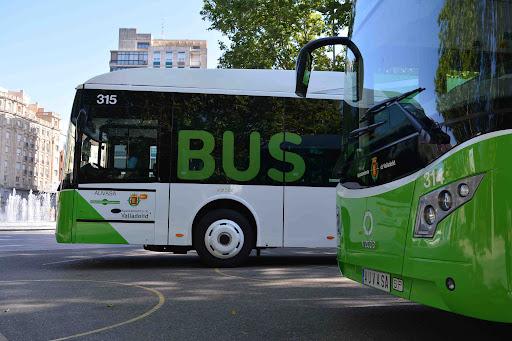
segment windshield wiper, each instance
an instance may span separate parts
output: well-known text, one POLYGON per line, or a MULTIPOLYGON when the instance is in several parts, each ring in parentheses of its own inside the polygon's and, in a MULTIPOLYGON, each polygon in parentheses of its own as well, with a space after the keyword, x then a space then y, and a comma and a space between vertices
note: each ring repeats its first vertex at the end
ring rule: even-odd
POLYGON ((370 131, 374 130, 378 127, 387 122, 385 121, 381 121, 361 128, 356 129, 350 132, 349 137, 350 138, 356 138, 370 131))
POLYGON ((360 122, 362 122, 366 120, 370 114, 375 114, 379 112, 397 102, 399 102, 404 99, 412 95, 418 94, 419 93, 425 90, 425 88, 420 87, 404 93, 400 95, 395 96, 380 102, 369 108, 365 113, 360 120, 360 122))

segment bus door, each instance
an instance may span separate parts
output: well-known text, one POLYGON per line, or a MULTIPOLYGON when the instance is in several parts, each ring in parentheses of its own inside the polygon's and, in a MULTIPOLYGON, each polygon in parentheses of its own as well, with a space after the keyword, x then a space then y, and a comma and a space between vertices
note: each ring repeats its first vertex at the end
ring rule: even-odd
POLYGON ((341 138, 339 134, 340 119, 339 110, 340 101, 313 99, 289 99, 287 103, 287 110, 285 122, 285 140, 283 144, 285 166, 284 185, 284 247, 336 247, 335 187, 340 180, 334 173, 335 164, 339 157, 341 148, 341 138))

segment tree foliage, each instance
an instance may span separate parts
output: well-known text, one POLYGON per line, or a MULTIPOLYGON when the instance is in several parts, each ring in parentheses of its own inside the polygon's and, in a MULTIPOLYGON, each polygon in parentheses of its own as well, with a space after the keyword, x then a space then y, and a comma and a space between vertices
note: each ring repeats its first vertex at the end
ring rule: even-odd
MULTIPOLYGON (((210 30, 218 30, 229 39, 229 43, 219 42, 222 55, 219 59, 219 67, 232 68, 294 69, 297 55, 301 47, 311 40, 323 36, 339 35, 348 22, 351 5, 349 0, 204 0, 203 8, 201 12, 203 19, 210 22, 210 30)), ((334 64, 327 53, 329 49, 315 53, 315 69, 341 69, 343 60, 340 56, 336 56, 334 64)))

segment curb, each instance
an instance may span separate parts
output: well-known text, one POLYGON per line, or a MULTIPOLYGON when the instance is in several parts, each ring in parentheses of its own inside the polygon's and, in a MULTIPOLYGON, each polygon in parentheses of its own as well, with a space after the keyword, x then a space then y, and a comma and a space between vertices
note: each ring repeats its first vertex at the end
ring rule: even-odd
POLYGON ((21 229, 0 229, 0 232, 11 231, 55 231, 55 228, 41 228, 25 229, 19 228, 21 229))

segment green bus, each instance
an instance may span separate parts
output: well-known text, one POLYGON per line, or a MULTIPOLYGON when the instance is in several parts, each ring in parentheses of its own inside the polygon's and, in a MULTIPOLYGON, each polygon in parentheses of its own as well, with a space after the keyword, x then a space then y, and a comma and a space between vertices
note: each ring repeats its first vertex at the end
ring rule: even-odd
POLYGON ((337 187, 338 249, 337 257, 341 272, 348 278, 403 298, 448 311, 491 321, 512 322, 512 199, 509 192, 512 188, 510 152, 512 143, 512 1, 506 0, 372 0, 356 1, 353 5, 348 37, 325 38, 308 44, 301 51, 297 64, 296 94, 304 96, 307 90, 312 61, 311 52, 324 45, 339 44, 347 46, 341 123, 342 155, 336 167, 341 176, 337 187))

